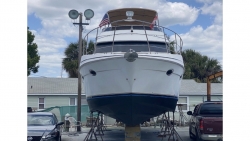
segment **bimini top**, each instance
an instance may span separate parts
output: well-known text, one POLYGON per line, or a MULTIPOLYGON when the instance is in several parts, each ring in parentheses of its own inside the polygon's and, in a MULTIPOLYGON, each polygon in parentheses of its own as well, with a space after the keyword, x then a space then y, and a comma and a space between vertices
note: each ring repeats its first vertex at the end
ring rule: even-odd
MULTIPOLYGON (((107 12, 109 17, 109 22, 110 22, 112 26, 123 25, 140 25, 143 23, 134 21, 130 22, 122 21, 124 22, 114 23, 112 25, 112 22, 119 20, 127 19, 126 12, 127 11, 133 11, 134 13, 133 19, 139 20, 147 22, 152 23, 152 22, 157 15, 157 12, 153 10, 140 8, 121 8, 123 9, 119 9, 111 10, 107 12)), ((148 24, 144 24, 148 26, 150 25, 148 24)))

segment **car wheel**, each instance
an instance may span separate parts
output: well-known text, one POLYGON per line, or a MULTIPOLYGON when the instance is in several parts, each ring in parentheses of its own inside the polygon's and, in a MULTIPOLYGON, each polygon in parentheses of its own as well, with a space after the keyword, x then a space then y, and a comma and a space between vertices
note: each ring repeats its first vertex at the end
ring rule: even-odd
POLYGON ((199 136, 197 130, 195 130, 196 132, 195 140, 198 141, 203 141, 199 136))
POLYGON ((61 135, 58 140, 59 141, 61 141, 61 135))
POLYGON ((61 135, 59 135, 57 139, 57 141, 61 141, 61 135))

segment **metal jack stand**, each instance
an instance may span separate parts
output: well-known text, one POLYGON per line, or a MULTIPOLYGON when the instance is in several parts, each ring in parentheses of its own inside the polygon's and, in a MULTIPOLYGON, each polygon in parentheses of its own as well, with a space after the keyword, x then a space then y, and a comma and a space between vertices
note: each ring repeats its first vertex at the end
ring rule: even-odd
POLYGON ((181 137, 179 135, 175 129, 174 126, 175 122, 174 124, 174 110, 173 112, 173 120, 172 124, 171 121, 169 117, 169 111, 168 114, 168 118, 166 117, 166 113, 164 113, 162 119, 163 125, 161 129, 161 131, 158 136, 158 137, 162 137, 162 141, 164 136, 165 138, 168 134, 169 138, 168 136, 168 141, 180 141, 177 139, 181 139, 179 140, 182 141, 181 137), (171 138, 172 136, 172 140, 171 138))
POLYGON ((105 134, 102 132, 106 130, 105 124, 104 126, 103 122, 103 114, 100 113, 100 120, 99 118, 99 114, 98 112, 98 116, 97 120, 99 120, 97 123, 97 127, 96 132, 99 132, 95 135, 98 135, 103 136, 105 134))
POLYGON ((162 141, 164 136, 165 138, 167 134, 168 135, 169 135, 171 124, 169 119, 168 121, 169 117, 169 113, 168 111, 168 117, 167 117, 165 112, 162 117, 162 118, 161 122, 162 120, 161 126, 161 130, 159 134, 158 133, 158 137, 162 137, 162 141))
POLYGON ((97 135, 100 135, 102 141, 103 141, 103 140, 102 136, 104 135, 103 130, 104 127, 102 115, 101 113, 101 120, 100 117, 100 113, 99 111, 97 117, 94 121, 93 114, 93 112, 90 113, 91 123, 91 128, 86 136, 83 141, 93 141, 93 140, 97 141, 98 139, 97 140, 97 135), (92 139, 92 137, 94 134, 94 139, 92 139))
POLYGON ((169 135, 168 141, 178 141, 178 137, 181 141, 183 141, 180 136, 175 129, 174 126, 175 122, 174 124, 174 110, 173 112, 173 125, 171 126, 170 137, 169 135), (172 138, 172 139, 169 138, 173 137, 172 138))

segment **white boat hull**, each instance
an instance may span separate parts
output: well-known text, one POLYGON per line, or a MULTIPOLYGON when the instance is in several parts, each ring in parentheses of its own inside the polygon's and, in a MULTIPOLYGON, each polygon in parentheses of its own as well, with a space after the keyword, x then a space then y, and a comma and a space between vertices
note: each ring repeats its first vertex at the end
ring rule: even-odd
POLYGON ((181 55, 174 55, 165 53, 167 54, 139 54, 139 57, 133 62, 128 62, 123 56, 123 54, 103 54, 83 55, 80 68, 80 72, 83 78, 86 96, 88 97, 97 96, 119 94, 129 93, 144 94, 149 94, 166 95, 178 97, 179 96, 180 84, 184 70, 182 59, 181 55), (169 76, 165 73, 171 69, 175 71, 169 76), (96 71, 96 75, 94 76, 90 73, 90 70, 96 71))
POLYGON ((118 54, 102 54, 84 55, 82 58, 80 68, 80 72, 82 76, 88 104, 91 111, 97 111, 121 121, 127 125, 137 125, 142 122, 168 111, 173 111, 175 110, 178 99, 181 81, 184 70, 182 58, 180 55, 176 55, 164 53, 160 54, 139 54, 138 58, 133 62, 129 62, 123 57, 124 53, 118 54), (171 69, 175 71, 170 75, 167 75, 166 72, 171 69), (94 71, 96 73, 89 73, 94 71))

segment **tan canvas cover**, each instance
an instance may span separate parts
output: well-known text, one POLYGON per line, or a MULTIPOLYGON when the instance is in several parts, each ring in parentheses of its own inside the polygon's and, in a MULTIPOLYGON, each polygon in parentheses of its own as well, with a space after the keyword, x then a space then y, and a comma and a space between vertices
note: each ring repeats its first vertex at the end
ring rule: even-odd
MULTIPOLYGON (((136 8, 124 8, 120 9, 117 9, 108 11, 109 19, 112 26, 123 25, 139 25, 143 24, 135 21, 133 22, 127 22, 125 21, 117 23, 111 23, 114 21, 120 20, 127 19, 126 12, 127 11, 132 11, 134 12, 134 16, 131 18, 138 20, 145 21, 151 23, 157 14, 157 12, 153 10, 148 9, 136 8)), ((149 24, 146 25, 149 26, 149 24)))

